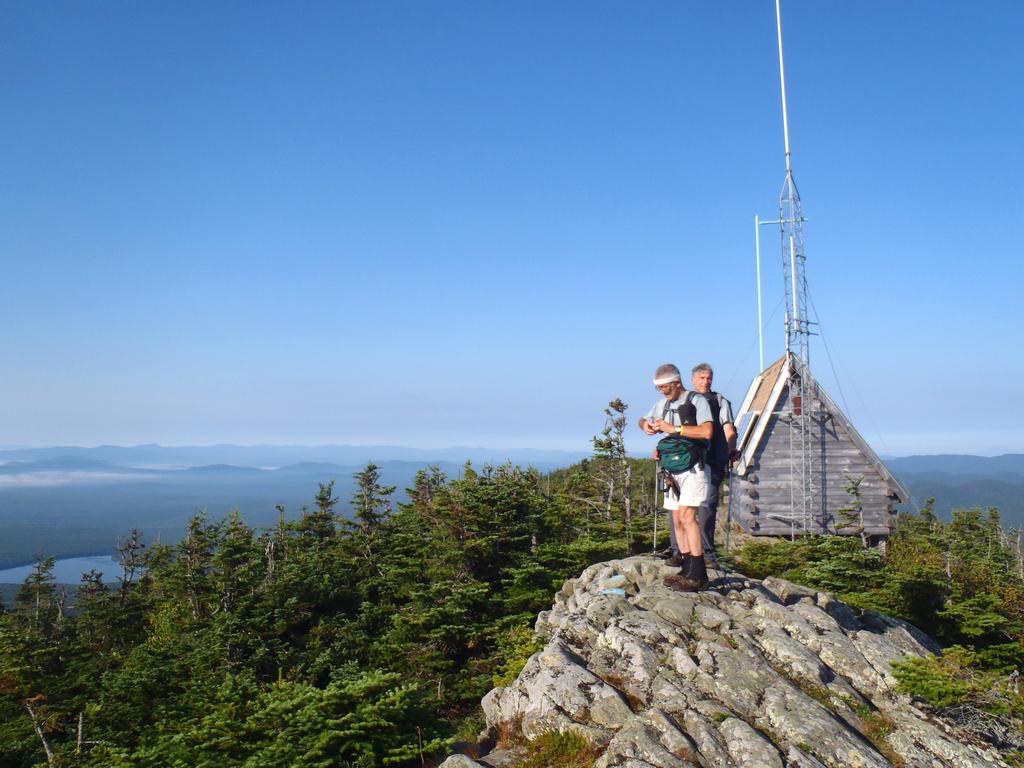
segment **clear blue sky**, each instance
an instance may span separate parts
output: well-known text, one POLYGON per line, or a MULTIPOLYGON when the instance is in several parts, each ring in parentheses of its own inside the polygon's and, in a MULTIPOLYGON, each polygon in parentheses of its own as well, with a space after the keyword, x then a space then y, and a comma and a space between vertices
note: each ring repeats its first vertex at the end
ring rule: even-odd
MULTIPOLYGON (((738 404, 758 367, 752 217, 774 217, 784 172, 774 19, 771 1, 722 3, 238 2, 33 2, 5 3, 0 11, 0 285, 0 444, 366 443, 587 448, 611 396, 622 396, 638 417, 656 398, 650 374, 660 362, 715 364, 717 386, 738 404)), ((821 338, 813 340, 812 368, 880 453, 1024 451, 1022 304, 1024 205, 1024 2, 790 2, 783 7, 795 176, 805 203, 809 286, 841 384, 837 385, 821 338)), ((781 271, 774 237, 765 234, 767 356, 782 354, 781 271)), ((642 451, 649 441, 637 431, 630 447, 642 451)))

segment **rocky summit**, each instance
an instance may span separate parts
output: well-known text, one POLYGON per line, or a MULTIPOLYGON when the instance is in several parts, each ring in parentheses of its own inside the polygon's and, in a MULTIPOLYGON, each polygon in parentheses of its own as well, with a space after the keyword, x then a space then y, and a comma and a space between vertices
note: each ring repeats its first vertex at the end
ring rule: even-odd
POLYGON ((575 730, 601 751, 594 768, 753 768, 884 767, 918 768, 1006 766, 996 751, 968 743, 949 725, 914 706, 909 697, 898 692, 891 664, 898 660, 941 652, 934 641, 909 624, 875 612, 857 612, 831 595, 772 578, 757 580, 719 571, 706 592, 676 592, 665 579, 676 571, 649 557, 636 557, 593 565, 558 591, 553 608, 539 615, 535 629, 548 641, 545 648, 531 657, 512 686, 493 689, 482 701, 487 726, 483 741, 497 748, 483 757, 452 756, 444 767, 514 765, 514 745, 529 742, 545 732, 575 730))

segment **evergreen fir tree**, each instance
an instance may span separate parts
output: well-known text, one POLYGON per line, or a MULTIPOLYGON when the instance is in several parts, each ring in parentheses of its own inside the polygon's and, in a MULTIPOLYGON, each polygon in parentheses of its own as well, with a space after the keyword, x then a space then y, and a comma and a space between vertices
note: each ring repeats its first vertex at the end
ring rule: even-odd
POLYGON ((356 488, 352 496, 351 504, 354 512, 354 517, 361 531, 365 534, 372 532, 380 526, 391 510, 391 497, 395 490, 395 486, 384 486, 380 484, 380 469, 374 464, 369 462, 363 470, 352 475, 356 482, 356 488))

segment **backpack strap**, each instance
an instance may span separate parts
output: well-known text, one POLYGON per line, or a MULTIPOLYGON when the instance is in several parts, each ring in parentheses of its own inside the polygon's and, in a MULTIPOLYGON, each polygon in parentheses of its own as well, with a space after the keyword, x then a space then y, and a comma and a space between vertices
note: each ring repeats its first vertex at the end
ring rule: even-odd
MULTIPOLYGON (((676 403, 675 407, 670 407, 670 402, 666 399, 662 414, 662 420, 670 421, 668 417, 669 413, 673 411, 680 417, 680 421, 684 422, 686 426, 691 426, 691 424, 686 422, 684 414, 680 412, 682 408, 688 405, 693 409, 692 401, 693 395, 697 393, 686 389, 682 401, 671 401, 676 403)), ((696 426, 695 411, 692 424, 696 426)))
POLYGON ((714 424, 717 425, 719 421, 721 406, 721 401, 722 395, 713 391, 704 396, 707 402, 712 414, 714 424))
MULTIPOLYGON (((708 454, 708 441, 686 437, 683 439, 689 442, 691 447, 690 449, 695 458, 695 465, 699 471, 707 464, 708 454)), ((696 409, 693 401, 699 393, 692 390, 687 390, 685 394, 684 405, 688 405, 693 416, 693 425, 697 426, 696 415, 696 409)))
POLYGON ((713 418, 713 435, 708 447, 709 458, 717 468, 721 468, 725 466, 728 460, 728 447, 723 426, 720 422, 723 395, 713 391, 708 393, 707 399, 713 418))

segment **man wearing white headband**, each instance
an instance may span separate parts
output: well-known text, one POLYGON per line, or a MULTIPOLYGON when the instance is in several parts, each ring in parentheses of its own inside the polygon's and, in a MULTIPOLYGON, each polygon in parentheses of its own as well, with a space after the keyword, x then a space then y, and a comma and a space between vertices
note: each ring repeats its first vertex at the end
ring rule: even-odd
POLYGON ((671 585, 687 591, 703 589, 708 582, 700 530, 696 516, 698 508, 707 500, 710 474, 703 458, 704 448, 713 435, 713 416, 704 396, 685 391, 679 370, 675 365, 666 364, 659 367, 654 374, 654 384, 663 396, 639 422, 640 428, 648 435, 665 434, 658 444, 658 450, 663 468, 672 474, 676 486, 665 491, 664 506, 670 513, 670 518, 679 551, 670 563, 681 565, 680 575, 673 578, 671 585))

